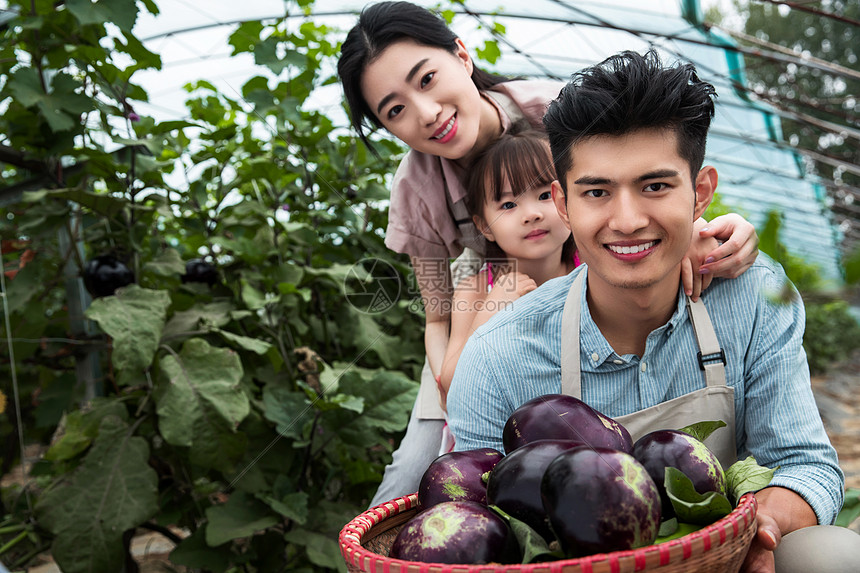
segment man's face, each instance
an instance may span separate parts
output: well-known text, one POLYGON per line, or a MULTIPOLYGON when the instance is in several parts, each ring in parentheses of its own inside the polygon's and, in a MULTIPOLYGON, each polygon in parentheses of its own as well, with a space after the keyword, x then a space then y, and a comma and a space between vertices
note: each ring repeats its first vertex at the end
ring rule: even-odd
POLYGON ((693 223, 704 211, 711 200, 716 183, 716 171, 711 167, 703 168, 695 182, 691 180, 689 163, 678 155, 676 132, 668 129, 646 129, 620 136, 597 136, 578 142, 572 149, 572 169, 564 175, 568 190, 566 205, 559 183, 554 183, 553 194, 559 214, 570 225, 580 257, 589 267, 590 285, 629 289, 670 288, 672 293, 677 292, 680 278, 680 263, 691 242, 693 223))

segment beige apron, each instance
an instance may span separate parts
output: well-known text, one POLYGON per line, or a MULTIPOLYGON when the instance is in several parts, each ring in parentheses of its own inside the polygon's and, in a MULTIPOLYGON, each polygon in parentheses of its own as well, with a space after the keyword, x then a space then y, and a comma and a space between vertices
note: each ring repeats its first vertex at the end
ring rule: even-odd
MULTIPOLYGON (((697 422, 711 420, 723 420, 727 426, 717 430, 704 442, 718 458, 725 469, 737 460, 735 440, 735 416, 733 388, 726 385, 724 353, 720 347, 707 311, 701 300, 694 302, 688 297, 687 306, 700 351, 699 363, 704 371, 706 384, 703 388, 633 413, 614 418, 629 431, 634 441, 652 431, 660 429, 678 429, 697 422)), ((581 398, 580 355, 580 332, 581 298, 585 283, 587 269, 583 269, 575 279, 569 291, 565 304, 562 319, 561 372, 563 394, 581 398)))

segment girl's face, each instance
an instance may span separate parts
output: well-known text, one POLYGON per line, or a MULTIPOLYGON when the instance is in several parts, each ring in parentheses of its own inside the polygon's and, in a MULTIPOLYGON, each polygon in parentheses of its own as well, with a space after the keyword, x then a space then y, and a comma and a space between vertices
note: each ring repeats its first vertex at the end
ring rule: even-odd
POLYGON ((569 229, 559 215, 552 197, 550 184, 530 189, 515 197, 509 184, 505 183, 500 199, 496 200, 488 194, 484 204, 483 218, 477 217, 475 223, 489 241, 494 241, 511 258, 530 260, 537 260, 549 257, 559 257, 562 248, 570 235, 569 229))
POLYGON ((484 100, 471 79, 473 63, 461 41, 457 40, 458 49, 456 53, 415 43, 410 40, 403 40, 390 45, 366 67, 362 76, 361 89, 366 102, 386 129, 414 150, 454 160, 465 158, 476 147, 481 129, 482 116, 493 106, 484 100))

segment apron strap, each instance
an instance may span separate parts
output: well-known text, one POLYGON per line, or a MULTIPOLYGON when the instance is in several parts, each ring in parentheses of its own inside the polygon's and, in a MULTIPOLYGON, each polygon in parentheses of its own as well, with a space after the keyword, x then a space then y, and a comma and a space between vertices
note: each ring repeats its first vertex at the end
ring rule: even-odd
POLYGON ((564 307, 562 318, 561 347, 561 393, 579 398, 582 396, 580 371, 581 367, 580 357, 581 297, 587 273, 587 267, 584 267, 575 279, 568 293, 564 307))
MULTIPOLYGON (((465 197, 455 202, 451 196, 446 178, 443 175, 442 180, 444 188, 443 190, 449 211, 461 235, 460 241, 463 248, 469 248, 477 252, 482 254, 486 252, 486 240, 482 233, 477 229, 465 204, 465 197)), ((444 174, 441 158, 437 157, 439 172, 444 174)))
POLYGON ((707 386, 726 386, 726 381, 725 369, 726 361, 725 351, 721 348, 712 323, 702 300, 693 301, 687 296, 687 307, 699 348, 697 356, 699 365, 704 372, 707 386))
MULTIPOLYGON (((580 339, 581 317, 581 298, 587 276, 587 266, 576 277, 567 295, 562 317, 561 348, 561 393, 581 398, 581 358, 580 339)), ((693 328, 699 348, 698 357, 699 364, 704 372, 707 386, 726 386, 725 353, 721 347, 704 304, 701 300, 694 302, 687 296, 687 305, 693 328)))

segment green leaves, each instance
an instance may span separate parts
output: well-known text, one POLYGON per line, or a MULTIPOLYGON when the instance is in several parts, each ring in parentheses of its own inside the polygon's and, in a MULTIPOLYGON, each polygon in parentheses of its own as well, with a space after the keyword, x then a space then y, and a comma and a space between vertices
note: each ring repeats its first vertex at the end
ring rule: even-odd
MULTIPOLYGON (((181 524, 193 532, 173 553, 173 562, 216 572, 234 569, 274 570, 288 562, 295 571, 344 570, 335 539, 340 526, 365 508, 407 420, 418 388, 414 379, 423 361, 423 318, 401 302, 375 315, 357 313, 344 295, 344 281, 357 261, 369 256, 386 262, 404 285, 410 272, 408 261, 384 247, 389 179, 405 149, 392 139, 378 142, 376 157, 336 118, 305 104, 321 86, 336 83, 330 72, 338 53, 336 32, 310 18, 296 25, 283 18, 240 24, 229 40, 236 53, 251 52, 260 68, 238 93, 221 93, 207 80, 191 84, 187 120, 162 122, 131 114, 148 95, 133 81, 137 70, 160 67, 162 61, 131 33, 139 8, 157 12, 154 0, 72 0, 60 4, 39 0, 32 5, 12 0, 25 9, 0 35, 0 99, 9 103, 0 116, 4 184, 34 189, 0 207, 4 228, 3 270, 20 270, 7 282, 11 332, 22 389, 22 416, 38 421, 27 436, 46 444, 56 437, 37 470, 47 488, 36 523, 57 533, 55 552, 68 570, 113 573, 123 553, 122 531, 154 516, 159 524, 181 524), (68 286, 83 262, 105 252, 121 255, 133 268, 138 283, 92 302, 84 320, 70 314, 68 286), (215 284, 181 283, 185 262, 194 257, 217 262, 219 279, 215 284), (119 465, 110 475, 129 486, 146 510, 134 508, 93 469, 97 463, 119 465), (85 355, 87 372, 104 381, 98 399, 84 402, 75 361, 85 355), (103 512, 115 507, 129 517, 125 522, 103 512), (57 245, 58 233, 70 236, 69 244, 57 245), (35 255, 21 266, 25 250, 35 255), (145 493, 133 478, 146 480, 145 493)), ((313 0, 302 0, 289 11, 308 9, 313 0)), ((0 439, 9 438, 11 426, 0 423, 0 439)))
POLYGON ((181 276, 185 271, 185 264, 176 250, 168 248, 143 265, 143 270, 162 277, 181 276))
POLYGON ((345 571, 346 567, 337 543, 335 537, 304 529, 295 529, 286 534, 285 538, 289 542, 299 545, 304 546, 310 560, 315 566, 327 569, 334 569, 340 571, 345 571))
POLYGON ((107 416, 102 421, 92 448, 78 468, 66 480, 59 482, 41 496, 37 507, 40 523, 49 529, 56 537, 52 545, 52 555, 65 573, 119 571, 123 564, 123 549, 122 536, 125 531, 141 524, 157 511, 157 477, 155 471, 148 465, 149 447, 143 438, 131 436, 128 425, 116 416, 107 416))
POLYGON ((729 514, 732 510, 732 506, 727 497, 717 492, 711 491, 700 495, 695 489, 690 479, 681 471, 672 467, 666 467, 664 484, 669 498, 676 513, 679 522, 704 525, 709 524, 729 514))
POLYGON ((497 506, 491 504, 489 508, 506 521, 517 542, 521 556, 521 563, 525 564, 562 559, 564 556, 560 549, 553 550, 542 536, 526 523, 510 515, 497 506))
POLYGON ((368 380, 354 372, 346 372, 339 382, 339 389, 341 393, 359 397, 364 399, 364 408, 359 419, 361 425, 388 431, 396 431, 403 428, 408 420, 409 412, 417 394, 417 384, 406 378, 402 373, 386 371, 379 371, 368 380))
POLYGON ((237 354, 231 350, 214 348, 202 339, 195 338, 187 341, 183 346, 181 354, 165 356, 161 363, 161 368, 168 381, 159 387, 156 397, 157 409, 161 434, 168 443, 178 446, 189 447, 192 461, 208 468, 229 469, 234 461, 241 455, 244 443, 243 436, 235 434, 239 424, 248 414, 250 409, 249 400, 239 385, 242 375, 242 366, 237 354))
POLYGON ((124 373, 144 370, 148 368, 158 347, 170 300, 169 294, 165 291, 145 289, 133 284, 116 291, 115 295, 94 300, 85 314, 89 318, 97 322, 102 329, 113 338, 113 363, 116 368, 124 373))
POLYGON ((679 523, 677 517, 662 521, 657 537, 653 543, 657 544, 679 538, 702 528, 702 525, 686 523, 679 523))
POLYGON ((116 25, 124 31, 130 32, 134 25, 138 12, 135 0, 98 0, 94 2, 90 0, 66 0, 66 5, 68 9, 82 25, 99 24, 110 22, 116 25))
POLYGON ((58 461, 71 459, 86 449, 97 435, 102 420, 108 416, 114 416, 122 420, 127 420, 127 413, 123 404, 112 400, 98 398, 91 401, 86 412, 78 410, 70 412, 65 418, 58 429, 58 435, 56 440, 45 454, 45 459, 54 461, 58 461))
POLYGON ((23 106, 36 108, 54 132, 68 131, 80 125, 80 115, 92 109, 93 105, 91 99, 77 92, 81 87, 81 83, 66 73, 58 73, 49 81, 39 76, 40 72, 35 68, 21 67, 12 74, 8 88, 14 98, 23 106))
POLYGON ((737 461, 725 471, 727 491, 731 499, 736 503, 745 493, 752 492, 756 492, 768 486, 777 468, 772 469, 758 465, 753 456, 748 456, 746 459, 737 461))
POLYGON ((206 512, 209 521, 206 528, 206 539, 207 545, 215 547, 233 539, 251 536, 255 533, 276 524, 278 520, 265 504, 240 491, 232 494, 225 504, 209 508, 206 512))
MULTIPOLYGON (((664 521, 661 525, 659 536, 655 543, 660 543, 686 535, 729 514, 739 499, 744 493, 757 491, 768 486, 775 471, 758 465, 752 456, 735 463, 725 471, 728 496, 712 491, 701 494, 696 491, 690 479, 681 471, 672 467, 666 467, 664 485, 677 517, 664 521)), ((682 432, 692 428, 694 433, 703 433, 721 426, 714 422, 703 422, 686 428, 682 432)))
POLYGON ((720 420, 715 421, 702 421, 677 430, 688 434, 702 442, 710 436, 715 431, 720 428, 726 427, 726 423, 720 420))
POLYGON ((842 508, 837 516, 835 523, 836 526, 849 527, 860 515, 860 488, 847 488, 845 492, 844 500, 842 508))
POLYGON ((482 48, 477 48, 476 51, 477 55, 482 59, 487 61, 492 64, 495 64, 501 56, 501 52, 498 46, 498 42, 494 40, 487 40, 482 48))

